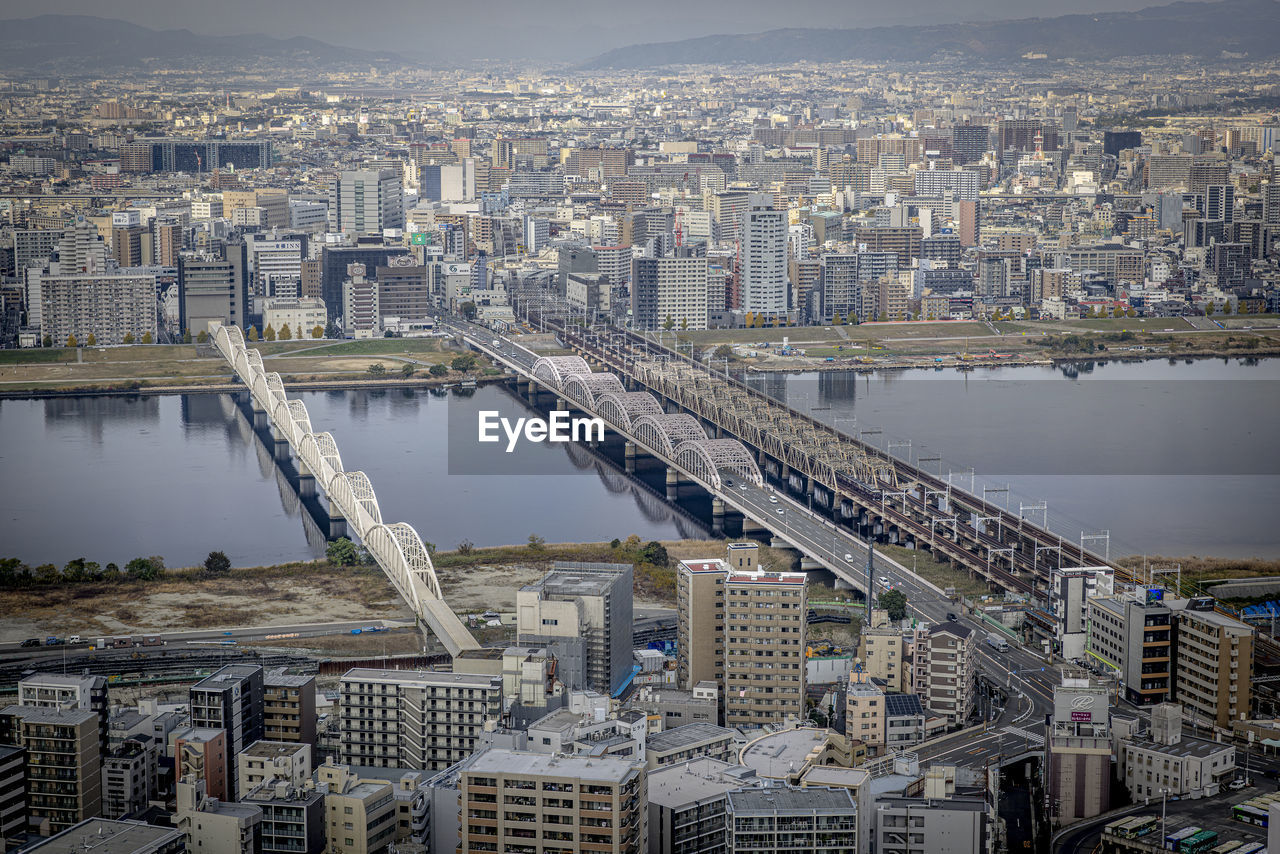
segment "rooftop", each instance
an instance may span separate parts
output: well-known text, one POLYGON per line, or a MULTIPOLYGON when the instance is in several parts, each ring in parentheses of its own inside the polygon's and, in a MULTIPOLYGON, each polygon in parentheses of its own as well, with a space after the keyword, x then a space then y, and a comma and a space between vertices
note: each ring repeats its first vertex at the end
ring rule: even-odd
POLYGON ((802 788, 781 786, 733 791, 728 793, 729 811, 736 816, 755 814, 806 814, 820 812, 850 813, 856 811, 856 806, 848 789, 810 787, 802 788))
POLYGON ((912 694, 886 694, 885 699, 886 714, 890 717, 911 716, 925 716, 925 711, 919 696, 912 694))
POLYGON ((232 683, 240 680, 249 678, 263 670, 257 665, 232 664, 223 666, 219 670, 192 686, 192 690, 220 690, 227 687, 232 683))
POLYGON ((32 722, 69 725, 79 725, 87 721, 96 721, 97 716, 95 712, 86 710, 66 709, 13 705, 4 709, 0 714, 14 715, 26 721, 32 722))
POLYGON ((620 784, 637 771, 638 765, 632 760, 607 756, 601 757, 560 756, 496 748, 491 748, 475 756, 467 773, 572 778, 620 784))
POLYGON ((709 757, 700 757, 686 762, 660 768, 649 773, 648 784, 649 802, 658 806, 677 809, 719 797, 732 790, 755 783, 754 773, 749 769, 709 757))
POLYGON ((733 730, 705 722, 695 722, 657 733, 647 739, 647 749, 658 752, 667 752, 707 742, 725 739, 732 740, 733 730))
POLYGON ((304 687, 313 682, 314 682, 314 676, 290 674, 278 671, 272 671, 264 674, 264 686, 270 687, 274 686, 279 687, 304 687))
POLYGON ((309 752, 310 746, 304 743, 293 743, 263 740, 258 740, 241 751, 239 755, 272 759, 277 757, 292 756, 304 750, 309 752))
POLYGON ((128 854, 183 839, 184 833, 174 828, 159 827, 132 821, 119 821, 100 818, 90 818, 26 850, 43 854, 79 854, 90 850, 96 854, 128 854), (86 845, 86 838, 92 838, 92 845, 86 845))
POLYGON ((342 681, 360 681, 412 685, 426 685, 448 687, 488 688, 501 681, 501 677, 496 675, 456 673, 446 671, 398 670, 363 668, 352 668, 343 675, 342 681))
POLYGON ((1171 745, 1159 744, 1147 738, 1136 738, 1129 741, 1133 747, 1175 757, 1205 758, 1216 754, 1234 750, 1234 745, 1183 735, 1179 743, 1171 745))
POLYGON ((753 769, 761 777, 779 779, 800 772, 811 751, 822 748, 826 744, 827 729, 800 728, 785 730, 760 737, 742 750, 740 763, 753 769))
POLYGON ((691 573, 722 573, 726 571, 727 567, 724 561, 719 559, 709 559, 705 560, 685 560, 681 561, 681 567, 691 573))

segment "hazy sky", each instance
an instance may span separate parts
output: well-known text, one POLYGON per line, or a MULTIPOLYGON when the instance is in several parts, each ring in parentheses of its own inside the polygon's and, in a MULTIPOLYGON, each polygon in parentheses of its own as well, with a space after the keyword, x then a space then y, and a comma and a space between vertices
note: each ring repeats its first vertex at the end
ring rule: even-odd
POLYGON ((784 27, 860 27, 1052 16, 1087 11, 1136 9, 1159 4, 1158 0, 898 0, 892 4, 876 0, 517 0, 221 0, 199 3, 180 0, 45 0, 37 5, 13 0, 0 0, 0 18, 23 18, 42 13, 86 14, 123 19, 156 29, 185 28, 207 35, 230 35, 253 32, 282 37, 302 35, 352 47, 392 49, 423 60, 437 54, 442 59, 509 56, 515 58, 581 60, 615 47, 643 42, 668 41, 711 34, 752 32, 784 27))

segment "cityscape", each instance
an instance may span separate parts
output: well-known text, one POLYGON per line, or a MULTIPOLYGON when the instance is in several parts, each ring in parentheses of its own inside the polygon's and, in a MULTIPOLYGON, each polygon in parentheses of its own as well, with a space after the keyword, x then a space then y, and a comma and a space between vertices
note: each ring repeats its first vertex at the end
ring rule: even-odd
POLYGON ((1005 854, 1280 853, 1280 472, 1269 453, 1280 427, 1280 1, 1006 5, 983 0, 873 8, 856 3, 516 6, 221 4, 216 8, 61 1, 0 10, 0 735, 0 850, 47 854, 1005 854))

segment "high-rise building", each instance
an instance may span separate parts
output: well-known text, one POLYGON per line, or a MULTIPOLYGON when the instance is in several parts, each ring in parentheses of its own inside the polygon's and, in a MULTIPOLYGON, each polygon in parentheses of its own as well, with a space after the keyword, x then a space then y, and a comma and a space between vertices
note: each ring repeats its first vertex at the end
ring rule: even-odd
POLYGON ((517 593, 517 643, 527 647, 545 647, 554 654, 558 662, 557 677, 571 689, 589 689, 613 697, 632 673, 633 648, 632 639, 632 568, 630 564, 555 563, 551 571, 538 582, 521 588, 517 593))
POLYGON ((749 195, 746 191, 738 190, 718 192, 712 196, 710 212, 712 216, 714 237, 716 242, 724 246, 732 246, 740 237, 743 219, 743 214, 747 211, 749 195))
POLYGON ((1226 224, 1230 224, 1234 220, 1235 192, 1234 186, 1229 184, 1214 184, 1206 187, 1204 192, 1205 196, 1204 209, 1205 219, 1212 220, 1219 220, 1226 224))
POLYGON ((330 181, 328 198, 331 223, 335 230, 351 234, 381 234, 385 229, 403 228, 404 216, 401 172, 393 169, 345 171, 330 181))
POLYGON ((1252 690, 1255 629, 1251 626, 1214 610, 1211 599, 1191 599, 1184 608, 1174 613, 1175 645, 1174 696, 1192 713, 1219 728, 1228 729, 1249 716, 1252 690))
POLYGON ((262 208, 262 220, 258 224, 264 228, 288 228, 292 224, 287 190, 276 188, 256 188, 248 190, 227 190, 223 192, 223 204, 224 216, 234 219, 235 211, 243 209, 262 208))
POLYGON ((38 308, 32 311, 33 321, 38 314, 38 324, 42 335, 61 345, 72 336, 82 345, 88 342, 90 334, 98 345, 125 343, 127 337, 138 343, 149 335, 153 340, 157 332, 157 305, 155 277, 151 275, 80 275, 29 277, 28 294, 38 293, 38 308))
POLYGON ((1201 194, 1206 193, 1209 186, 1216 185, 1226 185, 1230 183, 1230 165, 1224 162, 1192 162, 1189 169, 1187 187, 1189 192, 1201 194))
POLYGON ((98 716, 99 741, 101 748, 105 753, 109 739, 108 717, 109 703, 106 677, 85 675, 81 676, 49 673, 37 673, 21 678, 18 683, 18 705, 45 708, 76 709, 95 712, 98 716))
POLYGON ((724 634, 724 584, 728 567, 721 559, 698 561, 681 561, 677 569, 677 682, 680 687, 690 691, 700 682, 709 681, 723 688, 724 634))
POLYGON ((1039 149, 1046 152, 1059 150, 1059 136, 1057 127, 1053 123, 1039 119, 1014 119, 1000 121, 997 125, 997 150, 1002 154, 1010 149, 1020 152, 1033 152, 1039 149))
POLYGON ((27 757, 26 799, 29 828, 35 830, 46 820, 55 833, 101 813, 102 767, 97 713, 86 710, 16 705, 0 710, 0 743, 25 748, 27 757))
POLYGON ((620 757, 561 756, 493 748, 475 756, 460 769, 458 802, 461 809, 460 852, 521 852, 575 854, 640 854, 647 850, 647 783, 644 764, 620 757))
POLYGON ((980 187, 978 173, 957 168, 948 170, 942 169, 921 169, 914 173, 914 192, 917 197, 939 197, 948 194, 965 201, 977 201, 980 187))
POLYGON ((0 839, 9 839, 25 833, 27 824, 26 799, 26 776, 27 754, 25 748, 12 745, 0 744, 0 839))
POLYGON ((742 310, 777 315, 788 311, 787 249, 787 213, 773 208, 771 199, 763 194, 752 194, 747 208, 742 215, 742 226, 738 251, 738 291, 742 310))
POLYGON ((834 322, 837 318, 842 322, 856 316, 861 305, 861 284, 857 254, 831 254, 822 255, 820 261, 821 269, 819 294, 816 317, 823 322, 834 322))
POLYGON ((803 720, 805 715, 806 647, 806 576, 801 573, 783 573, 760 570, 742 571, 730 569, 725 579, 725 611, 724 720, 726 726, 757 727, 791 718, 803 720))
POLYGON ((1110 809, 1111 745, 1109 694, 1106 685, 1096 684, 1087 679, 1067 678, 1054 689, 1053 708, 1046 745, 1048 792, 1055 822, 1061 825, 1096 816, 1110 809))
POLYGON ((235 755, 263 737, 263 669, 256 665, 233 664, 226 665, 189 688, 191 725, 197 728, 222 729, 226 731, 227 778, 230 791, 236 794, 241 792, 236 775, 235 755))
POLYGON ((958 166, 981 161, 989 148, 989 127, 985 125, 955 125, 952 130, 952 153, 954 161, 958 166))
POLYGON ((1140 705, 1150 705, 1170 699, 1173 652, 1172 633, 1172 611, 1165 602, 1161 590, 1143 588, 1135 591, 1125 591, 1113 596, 1099 596, 1088 600, 1088 654, 1118 675, 1128 701, 1140 705))
POLYGON ((343 675, 340 685, 341 755, 343 763, 360 766, 417 769, 443 769, 471 755, 487 725, 494 725, 502 715, 502 675, 479 675, 447 672, 354 668, 343 675))
POLYGON ((195 335, 202 331, 207 331, 210 323, 215 321, 225 325, 247 328, 249 303, 249 278, 247 264, 247 250, 244 242, 223 245, 223 259, 212 256, 181 256, 178 263, 178 293, 180 328, 195 335))
POLYGON ((150 236, 148 230, 139 224, 135 226, 113 227, 112 232, 112 255, 120 267, 137 267, 146 265, 151 260, 144 257, 144 237, 150 236))
POLYGON ((923 667, 917 667, 915 691, 930 711, 946 719, 951 725, 964 724, 973 710, 975 702, 974 682, 975 676, 976 637, 972 630, 952 620, 928 627, 927 634, 921 641, 917 655, 923 652, 923 667))
MULTIPOLYGON (((631 294, 632 322, 637 329, 658 329, 669 322, 679 329, 706 329, 708 324, 708 262, 706 257, 685 255, 674 257, 645 257, 632 259, 631 276, 631 294)), ((781 260, 785 270, 785 250, 781 260)))
POLYGON ((1142 144, 1142 134, 1138 131, 1122 131, 1106 130, 1103 135, 1103 151, 1105 155, 1118 158, 1121 150, 1139 148, 1142 144))

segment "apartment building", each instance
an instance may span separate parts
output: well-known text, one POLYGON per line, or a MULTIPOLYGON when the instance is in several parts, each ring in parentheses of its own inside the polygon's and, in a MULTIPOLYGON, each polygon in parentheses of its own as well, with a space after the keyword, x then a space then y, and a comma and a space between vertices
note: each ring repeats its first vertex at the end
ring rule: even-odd
POLYGON ((126 338, 139 342, 149 335, 153 340, 157 331, 157 306, 155 277, 148 275, 41 275, 28 279, 34 287, 38 281, 41 335, 62 346, 72 338, 81 345, 88 342, 91 334, 96 345, 113 345, 125 343, 126 338))
POLYGON ((581 852, 603 852, 607 854, 641 854, 647 847, 647 808, 646 771, 642 765, 624 758, 608 757, 558 756, 492 748, 475 756, 460 772, 459 801, 461 805, 460 852, 510 852, 514 854, 577 854, 581 852))
POLYGON ((326 763, 317 770, 317 786, 325 796, 325 821, 328 843, 327 854, 385 854, 396 839, 397 805, 392 782, 380 779, 362 779, 349 766, 326 763))
POLYGON ((701 682, 712 682, 723 693, 724 679, 724 583, 729 568, 722 559, 681 562, 677 569, 677 682, 682 688, 689 689, 701 682))
POLYGON ((502 676, 443 672, 355 668, 345 673, 340 682, 341 759, 344 763, 361 766, 415 769, 443 769, 471 755, 486 724, 498 721, 502 712, 502 676))
POLYGON ((267 671, 263 678, 263 737, 266 741, 308 745, 314 753, 317 720, 315 682, 315 676, 286 674, 282 671, 267 671))
POLYGON ((679 329, 706 329, 708 321, 708 266, 707 257, 690 256, 684 257, 648 257, 631 259, 631 303, 633 322, 637 328, 656 329, 669 322, 679 329))
POLYGON ((727 815, 729 831, 729 850, 736 854, 783 854, 795 851, 821 851, 825 854, 859 854, 857 806, 849 789, 781 786, 768 788, 752 788, 728 792, 727 815))
POLYGON ((236 758, 238 779, 243 790, 254 788, 265 782, 283 782, 301 788, 311 779, 312 766, 310 746, 291 743, 262 740, 254 743, 238 754, 236 758))
POLYGON ((854 672, 846 685, 846 735, 851 739, 857 739, 863 742, 870 756, 880 755, 886 744, 886 705, 884 692, 862 672, 854 672))
POLYGON ((192 728, 225 729, 228 791, 234 795, 241 791, 237 783, 235 756, 247 747, 263 737, 263 669, 256 665, 233 664, 224 666, 190 688, 189 695, 192 728))
POLYGON ((1213 609, 1212 599, 1191 599, 1187 606, 1175 613, 1175 648, 1174 697, 1188 710, 1218 727, 1229 729, 1236 723, 1249 717, 1252 689, 1254 628, 1213 609))
POLYGON ((18 704, 24 706, 47 708, 76 709, 97 713, 101 747, 105 751, 109 742, 109 724, 107 678, 102 676, 37 673, 18 680, 18 704))
POLYGON ((734 753, 734 731, 711 723, 692 723, 661 731, 648 737, 645 746, 645 758, 649 771, 663 766, 680 764, 699 757, 707 757, 727 761, 734 753))
POLYGON ((262 810, 254 804, 225 801, 207 795, 204 779, 180 778, 176 786, 176 807, 174 815, 174 826, 185 834, 188 851, 208 852, 212 854, 258 854, 261 850, 261 836, 262 810))
POLYGON ((928 710, 944 718, 952 725, 964 724, 973 710, 975 701, 974 692, 976 638, 972 630, 955 622, 948 621, 928 628, 927 633, 922 640, 924 663, 921 673, 924 682, 916 688, 928 710))
POLYGON ((0 744, 0 839, 8 839, 26 831, 27 820, 26 805, 26 771, 27 757, 25 749, 14 745, 0 744))
POLYGON ((648 783, 649 795, 648 818, 648 854, 728 854, 727 800, 728 792, 757 783, 754 772, 746 767, 710 758, 700 758, 650 771, 648 783))
POLYGON ((174 740, 175 778, 180 780, 190 776, 204 781, 207 796, 230 801, 234 796, 230 776, 233 772, 234 754, 230 754, 227 745, 227 733, 225 729, 191 728, 178 732, 174 740))
POLYGON ((899 693, 911 690, 911 674, 908 669, 906 651, 901 630, 895 627, 863 628, 860 638, 858 655, 862 660, 864 674, 884 683, 886 692, 899 693))
POLYGON ((255 786, 242 796, 241 803, 259 809, 262 815, 260 834, 261 854, 319 854, 325 850, 325 796, 309 781, 306 787, 298 787, 282 781, 267 780, 255 786))
POLYGON ((43 707, 9 706, 0 712, 0 743, 25 748, 27 757, 26 794, 28 825, 34 828, 47 820, 55 833, 102 813, 102 779, 98 716, 92 711, 43 707))
POLYGON ((126 852, 130 854, 182 854, 187 851, 185 834, 177 829, 152 825, 136 821, 119 821, 102 818, 91 818, 24 849, 29 854, 79 854, 86 850, 86 840, 92 840, 93 849, 105 853, 126 852))
POLYGON ((1087 599, 1087 653, 1095 662, 1118 675, 1127 700, 1142 706, 1166 701, 1170 698, 1173 666, 1173 611, 1164 600, 1163 590, 1141 588, 1122 592, 1114 596, 1102 596, 1087 599))
POLYGON ((790 718, 803 719, 806 669, 806 575, 799 573, 730 570, 725 578, 724 705, 725 725, 756 727, 790 718))
POLYGON ((125 739, 119 747, 113 749, 103 758, 102 787, 102 815, 108 818, 120 818, 146 808, 148 804, 158 793, 158 771, 159 747, 149 736, 125 739))

